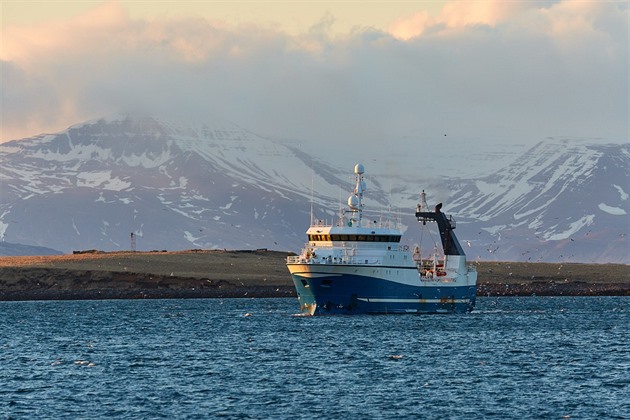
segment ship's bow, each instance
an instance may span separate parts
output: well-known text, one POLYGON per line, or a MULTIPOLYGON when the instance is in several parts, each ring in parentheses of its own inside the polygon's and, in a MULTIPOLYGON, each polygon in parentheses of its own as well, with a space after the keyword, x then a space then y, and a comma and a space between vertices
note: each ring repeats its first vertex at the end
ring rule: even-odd
POLYGON ((297 294, 298 300, 300 304, 300 312, 305 315, 314 315, 317 307, 316 298, 309 284, 306 274, 308 271, 306 264, 302 264, 293 262, 289 259, 287 266, 292 278, 297 294))

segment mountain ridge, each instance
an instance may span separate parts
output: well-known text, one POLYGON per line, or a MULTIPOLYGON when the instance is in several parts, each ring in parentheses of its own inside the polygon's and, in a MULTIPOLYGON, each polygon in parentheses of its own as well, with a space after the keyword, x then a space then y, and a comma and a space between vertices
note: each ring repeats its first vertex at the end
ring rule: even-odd
MULTIPOLYGON (((0 238, 8 242, 47 246, 68 252, 77 249, 129 250, 131 233, 135 233, 138 249, 227 249, 260 248, 299 250, 311 216, 332 221, 351 186, 350 171, 355 162, 347 162, 348 168, 336 167, 342 156, 332 159, 290 143, 261 137, 226 120, 194 126, 169 123, 149 117, 118 116, 77 124, 64 131, 0 144, 0 184, 2 195, 0 206, 0 238)), ((412 214, 421 189, 426 188, 430 198, 444 202, 445 211, 454 215, 459 223, 456 232, 471 259, 487 260, 601 262, 630 263, 628 236, 630 144, 601 145, 565 140, 540 142, 502 168, 478 177, 459 178, 455 176, 402 174, 383 180, 368 168, 368 188, 366 203, 376 218, 384 216, 392 201, 405 210, 388 214, 403 221, 410 246, 421 239, 412 214), (385 191, 387 182, 394 186, 385 191)))

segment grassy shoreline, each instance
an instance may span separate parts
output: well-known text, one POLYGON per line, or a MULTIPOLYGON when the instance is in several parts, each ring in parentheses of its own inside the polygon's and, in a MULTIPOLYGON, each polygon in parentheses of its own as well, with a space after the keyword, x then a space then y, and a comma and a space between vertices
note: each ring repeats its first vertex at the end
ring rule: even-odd
MULTIPOLYGON (((296 295, 285 263, 287 252, 261 250, 221 251, 190 250, 174 252, 114 252, 104 253, 96 251, 58 256, 18 257, 0 257, 0 300, 130 299, 143 298, 215 298, 256 297, 292 297, 296 295)), ((483 296, 590 296, 605 295, 630 296, 630 266, 617 264, 478 262, 478 295, 483 296)))

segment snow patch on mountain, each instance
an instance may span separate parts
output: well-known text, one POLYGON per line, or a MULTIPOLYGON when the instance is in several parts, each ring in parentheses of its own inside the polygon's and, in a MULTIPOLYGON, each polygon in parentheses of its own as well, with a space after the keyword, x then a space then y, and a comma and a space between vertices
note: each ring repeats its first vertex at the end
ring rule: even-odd
POLYGON ((502 231, 508 226, 504 225, 497 225, 495 226, 485 227, 481 229, 491 234, 492 235, 500 235, 501 231, 502 231))
POLYGON ((624 190, 621 186, 615 184, 611 185, 618 191, 620 196, 621 200, 625 201, 628 200, 629 196, 630 195, 626 192, 624 190))
POLYGON ((553 241, 557 241, 567 239, 574 235, 578 232, 583 228, 592 225, 595 217, 594 215, 588 215, 583 217, 576 221, 569 224, 569 228, 563 231, 559 232, 555 231, 557 225, 552 227, 549 231, 544 234, 545 239, 553 241))
POLYGON ((81 234, 77 226, 76 225, 74 218, 72 218, 72 226, 75 232, 79 237, 81 234))
POLYGON ((146 169, 150 169, 158 167, 169 161, 172 157, 171 153, 167 150, 163 150, 162 152, 156 155, 147 153, 126 155, 122 159, 124 163, 131 167, 141 167, 146 169))
POLYGON ((4 240, 4 236, 6 231, 10 224, 0 221, 0 240, 4 240))
POLYGON ((99 172, 82 172, 76 175, 78 187, 101 188, 99 189, 114 191, 121 191, 128 188, 133 184, 122 180, 118 177, 112 177, 112 171, 103 171, 99 172))
POLYGON ((599 209, 609 214, 614 215, 620 216, 621 215, 626 215, 627 213, 624 209, 607 205, 604 203, 600 203, 598 206, 599 209))
POLYGON ((195 237, 192 233, 188 231, 184 231, 184 238, 189 242, 195 246, 201 246, 196 242, 203 237, 200 236, 198 237, 195 237))

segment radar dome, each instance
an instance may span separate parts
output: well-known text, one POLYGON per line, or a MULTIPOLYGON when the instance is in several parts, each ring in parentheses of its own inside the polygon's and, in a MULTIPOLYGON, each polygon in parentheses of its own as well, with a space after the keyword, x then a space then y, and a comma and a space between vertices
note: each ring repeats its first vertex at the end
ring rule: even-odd
POLYGON ((359 163, 357 165, 356 163, 354 170, 355 174, 359 174, 360 175, 364 173, 364 168, 363 164, 359 163))
POLYGON ((357 196, 355 195, 351 195, 348 199, 348 205, 351 209, 356 210, 358 206, 359 202, 359 200, 357 196))

